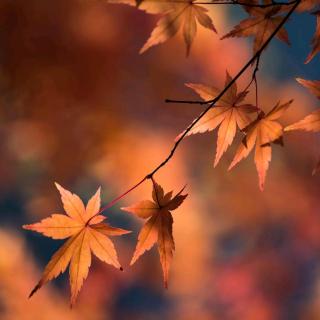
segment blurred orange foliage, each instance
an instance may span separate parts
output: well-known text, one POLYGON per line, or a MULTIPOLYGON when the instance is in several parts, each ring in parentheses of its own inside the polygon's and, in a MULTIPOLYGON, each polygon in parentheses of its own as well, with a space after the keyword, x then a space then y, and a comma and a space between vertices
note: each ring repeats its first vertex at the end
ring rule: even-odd
MULTIPOLYGON (((207 83, 222 88, 227 68, 232 75, 247 61, 251 51, 251 45, 236 39, 220 41, 214 33, 200 27, 188 61, 185 57, 182 39, 171 41, 141 55, 137 54, 157 19, 127 6, 110 5, 103 1, 65 0, 48 1, 38 0, 3 0, 0 4, 1 71, 0 120, 1 143, 0 172, 1 229, 0 236, 0 318, 5 320, 54 319, 125 319, 274 320, 293 319, 314 320, 320 317, 319 292, 320 249, 319 176, 311 177, 315 157, 319 152, 319 141, 315 134, 287 133, 284 137, 285 148, 275 146, 264 193, 258 191, 255 171, 250 160, 243 161, 232 173, 226 170, 235 153, 237 143, 232 145, 217 168, 213 169, 212 149, 215 145, 216 134, 197 135, 185 141, 171 162, 157 176, 157 181, 169 189, 177 189, 186 183, 189 197, 177 211, 173 225, 176 247, 168 291, 163 290, 160 277, 161 271, 155 249, 132 267, 128 267, 141 223, 118 209, 149 196, 150 184, 146 183, 105 213, 111 222, 133 231, 132 235, 118 241, 118 247, 125 271, 121 274, 96 261, 79 297, 79 302, 72 312, 68 309, 66 280, 49 285, 29 301, 27 296, 49 256, 57 249, 54 243, 21 231, 21 225, 44 217, 60 208, 59 199, 53 188, 53 181, 59 181, 86 198, 101 184, 104 204, 127 189, 159 163, 168 153, 176 135, 202 110, 200 106, 164 104, 164 98, 195 98, 184 82, 207 83)), ((280 100, 295 99, 282 122, 288 126, 316 108, 316 100, 294 80, 274 79, 262 65, 259 75, 260 105, 274 105, 280 100)), ((223 34, 232 24, 224 6, 208 7, 218 33, 223 34)), ((244 89, 251 76, 248 72, 238 83, 239 90, 244 89)), ((277 48, 270 48, 265 55, 277 58, 277 48)), ((253 93, 248 99, 254 101, 253 93)))

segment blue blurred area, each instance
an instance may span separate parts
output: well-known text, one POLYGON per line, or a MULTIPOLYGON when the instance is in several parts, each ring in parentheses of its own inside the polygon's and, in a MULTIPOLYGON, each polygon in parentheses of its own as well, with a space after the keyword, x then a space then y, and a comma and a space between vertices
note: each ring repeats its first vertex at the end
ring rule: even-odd
POLYGON ((129 315, 134 319, 151 319, 158 320, 166 318, 170 315, 170 306, 173 302, 163 293, 157 293, 146 286, 139 283, 134 284, 136 285, 131 286, 127 289, 122 291, 118 297, 114 306, 114 312, 113 317, 116 319, 123 320, 127 319, 129 315))

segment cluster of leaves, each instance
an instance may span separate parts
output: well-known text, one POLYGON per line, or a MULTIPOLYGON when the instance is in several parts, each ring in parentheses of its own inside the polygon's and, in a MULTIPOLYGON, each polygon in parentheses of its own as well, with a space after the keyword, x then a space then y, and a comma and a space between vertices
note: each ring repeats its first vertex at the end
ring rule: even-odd
MULTIPOLYGON (((189 83, 185 85, 195 91, 210 106, 203 114, 194 120, 188 128, 177 137, 175 147, 167 159, 135 186, 128 191, 123 196, 146 180, 152 181, 153 186, 152 197, 153 201, 145 200, 121 209, 146 220, 139 234, 137 244, 130 265, 134 264, 143 254, 157 243, 162 267, 165 287, 167 287, 169 271, 175 247, 172 228, 173 220, 171 212, 179 207, 188 195, 183 193, 184 188, 174 196, 171 192, 165 193, 161 186, 156 183, 153 176, 156 171, 168 162, 177 146, 184 137, 213 130, 218 128, 217 143, 214 166, 216 166, 233 141, 238 130, 244 136, 229 167, 231 169, 255 149, 254 161, 258 172, 260 189, 263 190, 272 152, 271 143, 281 144, 284 131, 300 130, 320 132, 320 110, 315 111, 296 123, 283 128, 278 120, 288 109, 292 102, 277 103, 266 113, 256 100, 256 105, 245 102, 250 84, 242 91, 238 92, 237 83, 226 71, 225 93, 216 103, 212 103, 223 91, 215 87, 202 84, 189 83)), ((23 226, 26 229, 35 231, 54 239, 68 239, 52 257, 46 267, 40 280, 30 294, 31 296, 46 283, 65 271, 69 264, 71 295, 71 306, 75 303, 78 294, 88 274, 91 263, 91 254, 122 271, 115 248, 108 236, 121 236, 131 231, 113 227, 105 222, 106 217, 101 214, 105 209, 100 209, 100 188, 85 206, 79 197, 57 184, 66 214, 54 214, 38 223, 23 226)), ((320 12, 317 8, 320 0, 299 0, 281 4, 268 0, 248 0, 245 4, 232 0, 229 4, 240 4, 250 16, 243 20, 222 38, 254 36, 253 51, 256 66, 252 79, 256 81, 255 76, 262 50, 274 36, 289 44, 288 34, 282 25, 286 20, 289 11, 296 5, 299 12, 309 11, 316 16, 317 22, 316 32, 312 41, 312 50, 306 60, 307 64, 320 51, 320 12)), ((199 25, 211 30, 217 32, 207 9, 202 6, 204 2, 184 0, 176 1, 145 0, 141 1, 129 0, 108 0, 112 3, 125 3, 151 14, 160 14, 161 17, 151 35, 140 51, 144 52, 153 46, 163 43, 182 30, 188 56, 199 25)), ((320 99, 320 81, 297 79, 297 81, 307 88, 320 99)), ((207 4, 217 4, 216 0, 210 0, 207 4)), ((320 160, 316 169, 320 167, 320 160)))
MULTIPOLYGON (((217 165, 221 157, 234 140, 237 128, 239 128, 245 135, 229 168, 233 168, 238 162, 247 157, 255 145, 255 162, 259 176, 259 180, 260 188, 263 189, 267 170, 271 159, 271 143, 281 143, 281 137, 283 133, 282 126, 276 121, 287 109, 290 105, 292 101, 282 104, 277 104, 271 111, 266 114, 259 108, 250 104, 245 104, 241 103, 249 91, 243 91, 237 94, 237 86, 235 82, 224 96, 214 108, 210 109, 206 115, 186 134, 189 135, 211 131, 219 126, 217 142, 217 146, 214 166, 217 165), (251 113, 256 113, 256 119, 252 119, 251 113)), ((205 100, 212 100, 221 90, 211 87, 199 84, 188 84, 186 85, 194 90, 205 100)), ((228 84, 232 79, 227 71, 226 84, 228 84)))
MULTIPOLYGON (((205 6, 219 4, 219 0, 209 0, 205 3, 198 0, 168 0, 164 1, 160 0, 108 0, 109 3, 121 3, 136 7, 144 11, 149 14, 157 14, 162 16, 147 41, 140 50, 140 54, 154 46, 165 42, 177 34, 181 28, 186 46, 187 55, 189 55, 191 46, 197 33, 197 24, 198 24, 216 33, 218 33, 209 14, 209 12, 205 6)), ((278 4, 274 1, 270 0, 246 0, 242 6, 249 16, 249 17, 243 20, 228 33, 221 38, 222 39, 233 37, 254 37, 253 50, 255 54, 275 30, 283 19, 283 16, 296 1, 278 4)), ((301 12, 310 11, 317 19, 317 27, 312 42, 312 50, 306 59, 306 63, 310 62, 320 49, 320 11, 315 9, 319 4, 319 0, 301 0, 296 12, 301 12)), ((282 27, 275 35, 278 39, 290 45, 287 31, 282 27)), ((230 0, 230 4, 242 4, 241 2, 234 1, 230 0)))
MULTIPOLYGON (((217 138, 217 145, 214 166, 217 165, 223 154, 232 143, 234 139, 237 129, 245 134, 229 167, 229 170, 242 160, 248 156, 255 146, 255 152, 254 159, 259 178, 259 186, 263 191, 267 172, 271 158, 271 144, 279 144, 283 146, 283 142, 282 138, 284 131, 300 130, 320 132, 320 108, 296 123, 283 128, 277 120, 284 114, 291 104, 293 100, 287 102, 282 104, 278 103, 267 113, 257 106, 242 103, 249 91, 243 91, 237 94, 237 86, 235 82, 215 107, 211 109, 188 131, 186 135, 191 135, 214 130, 219 126, 217 138), (252 119, 252 113, 256 113, 256 119, 252 119)), ((206 101, 211 101, 221 90, 214 87, 201 84, 190 84, 185 84, 201 96, 200 97, 206 101)), ((320 99, 320 81, 313 81, 297 78, 298 82, 307 88, 320 99)), ((226 84, 230 83, 231 77, 227 71, 226 80, 226 84)), ((312 173, 316 173, 320 167, 320 159, 316 167, 312 173)))
MULTIPOLYGON (((232 169, 238 162, 247 157, 255 145, 255 162, 259 177, 259 187, 263 190, 267 171, 271 160, 271 143, 282 144, 283 128, 277 120, 281 117, 293 101, 291 100, 283 104, 277 103, 268 114, 264 112, 260 105, 245 104, 243 101, 248 93, 247 89, 237 94, 237 85, 234 83, 219 101, 200 120, 196 118, 190 130, 186 130, 185 136, 214 130, 219 125, 216 154, 214 164, 216 166, 224 153, 233 141, 238 127, 245 135, 229 168, 232 169), (256 119, 251 117, 256 112, 256 119)), ((197 30, 197 22, 203 26, 216 32, 215 28, 207 10, 200 1, 165 1, 145 0, 137 2, 133 0, 108 0, 112 3, 123 3, 131 5, 152 14, 161 14, 162 18, 158 22, 150 37, 140 51, 141 54, 151 47, 166 41, 182 29, 188 55, 197 30)), ((233 37, 253 37, 253 53, 257 58, 257 67, 259 62, 262 47, 274 33, 276 38, 290 45, 288 34, 284 27, 277 29, 283 20, 284 16, 296 1, 278 4, 270 0, 248 0, 242 6, 249 16, 243 20, 221 39, 233 37)), ((222 91, 214 87, 206 85, 190 83, 186 85, 198 93, 204 101, 211 102, 222 91)), ((314 11, 310 13, 317 16, 317 28, 312 43, 313 47, 305 62, 310 62, 320 49, 320 11, 314 11)), ((318 0, 301 0, 297 8, 297 12, 312 11, 320 4, 318 0)), ((227 71, 225 87, 231 82, 232 78, 227 71)), ((219 3, 213 0, 206 3, 207 5, 219 3)), ((178 140, 185 132, 177 136, 178 140)))
MULTIPOLYGON (((30 297, 46 283, 65 271, 69 264, 71 295, 71 306, 75 303, 78 294, 88 274, 91 263, 91 252, 102 261, 122 270, 115 248, 108 236, 119 236, 132 232, 127 230, 112 227, 106 221, 106 217, 101 214, 100 187, 85 207, 80 198, 56 183, 56 187, 59 191, 66 214, 54 214, 38 223, 23 226, 25 229, 35 231, 54 239, 68 239, 52 257, 47 265, 39 282, 31 292, 30 297)), ((246 134, 231 164, 230 169, 249 154, 255 145, 255 161, 260 180, 260 185, 262 189, 271 156, 271 142, 281 143, 282 127, 276 120, 287 110, 292 101, 282 104, 278 103, 273 109, 266 114, 251 104, 241 104, 248 91, 237 93, 237 87, 235 83, 216 108, 210 110, 206 115, 188 134, 189 135, 213 130, 219 126, 216 155, 214 163, 215 167, 223 154, 234 139, 237 127, 242 129, 246 134), (257 118, 250 123, 250 114, 257 112, 257 118)), ((123 207, 122 210, 129 212, 140 218, 147 220, 139 233, 137 245, 130 263, 132 266, 145 251, 149 250, 157 243, 161 263, 163 271, 164 285, 168 288, 168 278, 173 252, 175 248, 172 228, 173 220, 171 212, 179 207, 188 195, 183 193, 184 188, 173 197, 172 191, 165 194, 163 188, 152 179, 153 183, 152 201, 148 200, 141 201, 131 206, 123 207)), ((296 123, 286 127, 284 131, 301 130, 316 132, 320 131, 320 110, 317 110, 296 123)), ((195 91, 204 99, 209 100, 217 94, 217 88, 194 84, 186 84, 195 91)), ((320 81, 296 80, 309 89, 320 99, 320 81)), ((228 83, 231 78, 227 71, 226 82, 228 83)), ((320 166, 319 162, 316 169, 320 166)))
MULTIPOLYGON (((29 298, 46 283, 65 271, 70 263, 69 269, 71 293, 71 306, 74 304, 84 281, 87 277, 91 263, 91 253, 104 262, 122 270, 115 248, 108 236, 119 236, 132 232, 119 228, 115 228, 104 222, 107 218, 100 214, 100 188, 85 206, 80 198, 56 183, 66 214, 54 214, 38 223, 23 226, 25 229, 35 231, 54 239, 68 239, 52 257, 47 265, 39 282, 31 292, 29 298)), ((172 231, 173 218, 170 211, 176 210, 188 195, 182 195, 183 189, 172 199, 172 192, 164 194, 163 188, 152 179, 154 187, 152 195, 153 201, 146 200, 129 207, 123 208, 123 210, 130 212, 141 218, 148 220, 140 232, 136 249, 130 264, 132 265, 145 251, 150 249, 157 241, 160 258, 162 266, 165 286, 168 286, 168 275, 174 249, 174 243, 172 231)))

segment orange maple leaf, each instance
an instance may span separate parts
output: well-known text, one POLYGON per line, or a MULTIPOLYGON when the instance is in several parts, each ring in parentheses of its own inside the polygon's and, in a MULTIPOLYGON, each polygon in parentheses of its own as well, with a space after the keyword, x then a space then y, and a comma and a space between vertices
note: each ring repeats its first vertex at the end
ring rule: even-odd
POLYGON ((172 230, 173 220, 172 215, 170 211, 177 209, 180 206, 187 196, 187 194, 182 195, 184 188, 175 196, 172 199, 172 191, 165 194, 161 186, 154 182, 154 188, 152 194, 153 201, 145 200, 128 207, 120 208, 123 210, 132 213, 141 218, 148 219, 139 233, 137 245, 130 264, 133 265, 144 252, 151 249, 155 243, 157 243, 163 272, 164 284, 167 289, 168 285, 168 275, 175 247, 172 230))
POLYGON ((318 109, 305 117, 301 120, 293 124, 288 126, 284 129, 285 131, 302 130, 306 131, 319 132, 320 130, 320 109, 318 109))
POLYGON ((66 214, 54 214, 49 217, 42 220, 38 223, 23 226, 24 229, 35 231, 54 239, 64 239, 69 238, 58 250, 52 257, 47 265, 39 282, 31 292, 29 296, 30 297, 47 282, 57 277, 59 274, 64 272, 70 262, 69 272, 70 276, 71 296, 71 307, 75 302, 78 294, 88 274, 89 268, 91 264, 91 252, 101 260, 122 270, 113 243, 107 236, 114 236, 121 235, 131 232, 126 230, 111 227, 109 224, 102 222, 107 218, 99 214, 100 206, 100 187, 96 193, 89 201, 86 207, 78 196, 73 194, 56 183, 56 186, 60 193, 62 201, 66 214))
MULTIPOLYGON (((232 37, 243 37, 254 36, 254 44, 253 48, 254 54, 258 51, 275 30, 279 25, 282 22, 283 18, 280 14, 282 10, 281 6, 273 7, 267 7, 263 8, 259 7, 255 7, 243 6, 250 16, 249 18, 242 20, 239 24, 234 27, 234 29, 220 39, 232 37)), ((278 39, 288 44, 290 44, 287 32, 283 26, 277 33, 276 36, 278 39)), ((260 3, 257 1, 247 1, 250 3, 260 3)), ((264 3, 269 3, 269 1, 264 1, 264 3)))
MULTIPOLYGON (((140 54, 146 51, 151 47, 165 42, 177 34, 180 29, 182 30, 187 52, 187 56, 189 55, 190 49, 197 32, 197 22, 204 27, 213 31, 217 32, 213 24, 212 20, 208 14, 208 10, 200 5, 197 5, 196 1, 183 0, 177 1, 145 0, 139 2, 138 8, 152 14, 159 14, 164 15, 158 22, 147 41, 141 49, 140 54)), ((122 3, 136 6, 137 2, 134 0, 109 0, 110 3, 122 3)))
POLYGON ((292 100, 284 104, 279 103, 268 113, 260 112, 256 120, 243 130, 246 134, 246 135, 236 152, 236 154, 232 162, 229 167, 229 170, 233 168, 238 162, 247 157, 255 145, 255 156, 254 158, 259 178, 259 186, 261 190, 263 190, 267 171, 271 160, 271 143, 282 143, 281 139, 283 132, 281 124, 275 120, 281 117, 288 108, 292 102, 292 100))
MULTIPOLYGON (((216 153, 214 163, 214 167, 217 165, 222 156, 226 151, 227 149, 232 143, 236 134, 237 127, 241 129, 245 128, 251 121, 248 115, 250 113, 258 111, 258 108, 250 104, 244 104, 243 101, 249 91, 237 92, 237 86, 235 82, 226 93, 213 108, 208 111, 205 115, 187 134, 187 136, 199 133, 202 133, 213 130, 219 126, 216 153)), ((190 83, 185 85, 197 92, 204 101, 209 101, 215 98, 222 90, 215 88, 216 87, 190 83)), ((225 85, 229 84, 232 79, 227 70, 225 85)), ((182 135, 180 134, 177 138, 178 138, 182 135)))

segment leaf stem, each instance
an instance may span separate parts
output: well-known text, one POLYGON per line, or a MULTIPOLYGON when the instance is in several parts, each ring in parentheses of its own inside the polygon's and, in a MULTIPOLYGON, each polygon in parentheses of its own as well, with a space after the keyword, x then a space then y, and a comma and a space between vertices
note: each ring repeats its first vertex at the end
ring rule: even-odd
POLYGON ((100 214, 106 210, 111 207, 119 201, 129 193, 138 187, 150 177, 146 176, 133 186, 123 193, 114 199, 106 205, 100 209, 100 210, 97 215, 100 214))

